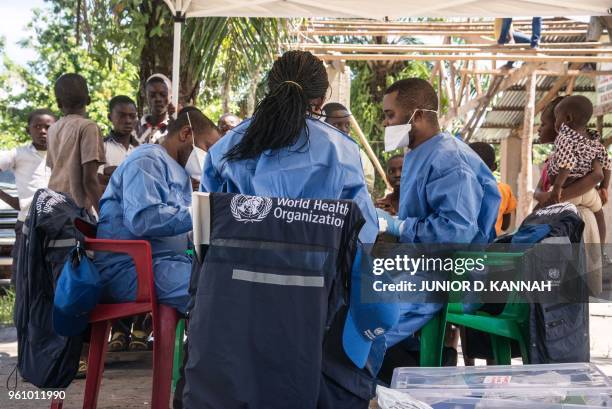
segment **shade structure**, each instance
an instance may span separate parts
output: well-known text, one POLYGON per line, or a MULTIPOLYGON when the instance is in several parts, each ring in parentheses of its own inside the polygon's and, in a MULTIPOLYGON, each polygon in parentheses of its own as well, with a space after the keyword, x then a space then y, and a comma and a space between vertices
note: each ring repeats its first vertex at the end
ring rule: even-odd
POLYGON ((476 17, 579 16, 612 15, 612 1, 606 0, 439 0, 430 4, 419 0, 327 0, 323 1, 299 0, 164 0, 176 18, 174 29, 173 81, 172 98, 174 105, 178 107, 181 23, 185 18, 208 17, 267 17, 286 18, 311 17, 387 19, 394 19, 412 17, 476 17))
POLYGON ((582 16, 605 15, 612 6, 611 0, 439 0, 435 2, 424 2, 420 0, 327 0, 323 1, 301 0, 164 0, 174 13, 179 11, 187 17, 320 17, 390 19, 406 17, 488 17, 547 16, 568 16, 573 15, 582 16))

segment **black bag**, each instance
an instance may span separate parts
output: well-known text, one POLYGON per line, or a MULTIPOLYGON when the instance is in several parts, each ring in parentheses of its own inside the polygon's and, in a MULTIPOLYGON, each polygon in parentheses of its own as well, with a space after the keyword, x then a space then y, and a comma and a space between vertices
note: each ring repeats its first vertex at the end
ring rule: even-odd
POLYGON ((296 200, 215 193, 210 196, 211 221, 210 243, 200 268, 192 276, 191 290, 193 304, 190 308, 188 360, 185 366, 184 407, 191 409, 209 407, 228 409, 243 408, 316 408, 322 373, 323 341, 328 327, 345 301, 358 234, 364 220, 358 207, 350 201, 305 199, 296 200))
POLYGON ((20 250, 18 268, 16 276, 16 298, 14 318, 18 339, 18 359, 17 368, 24 379, 40 388, 66 388, 74 378, 78 370, 80 354, 84 336, 64 337, 53 332, 52 316, 55 286, 67 256, 77 243, 84 239, 74 225, 74 219, 79 218, 91 223, 96 223, 84 208, 79 208, 71 198, 64 194, 54 192, 48 189, 40 189, 35 193, 24 229, 23 245, 20 250))

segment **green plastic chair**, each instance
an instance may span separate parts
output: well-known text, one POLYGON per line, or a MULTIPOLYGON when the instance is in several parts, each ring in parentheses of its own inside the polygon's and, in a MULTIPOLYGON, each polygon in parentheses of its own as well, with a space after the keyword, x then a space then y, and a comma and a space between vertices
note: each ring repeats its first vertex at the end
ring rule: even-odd
POLYGON ((435 315, 420 331, 420 342, 419 365, 421 367, 441 367, 444 344, 445 332, 447 320, 446 318, 447 312, 447 308, 442 308, 440 312, 435 315))
POLYGON ((173 364, 172 391, 174 392, 177 383, 181 376, 180 371, 181 365, 183 364, 184 354, 183 348, 185 329, 185 319, 180 319, 177 324, 175 342, 173 364))
MULTIPOLYGON (((490 334, 491 342, 495 360, 498 365, 511 365, 511 341, 514 340, 518 342, 524 364, 528 364, 528 345, 529 305, 522 302, 517 292, 512 292, 508 298, 501 315, 493 316, 484 312, 464 313, 462 303, 449 302, 447 314, 447 321, 453 324, 475 329, 490 334)), ((516 266, 517 261, 522 257, 524 253, 502 253, 486 252, 485 266, 516 266)), ((484 254, 479 252, 459 252, 454 256, 465 258, 479 258, 484 254)), ((452 299, 457 299, 458 294, 451 294, 452 299)))
MULTIPOLYGON (((184 358, 184 353, 183 346, 184 342, 185 326, 185 319, 180 319, 177 324, 175 340, 175 344, 173 362, 172 392, 174 392, 177 383, 181 376, 180 371, 184 358)), ((195 253, 193 249, 187 249, 185 252, 186 255, 193 257, 195 253)))

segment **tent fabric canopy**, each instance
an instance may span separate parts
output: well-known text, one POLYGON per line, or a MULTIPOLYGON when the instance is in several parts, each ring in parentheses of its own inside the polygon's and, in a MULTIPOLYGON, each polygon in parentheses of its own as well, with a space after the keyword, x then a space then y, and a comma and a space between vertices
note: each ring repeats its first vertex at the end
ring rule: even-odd
POLYGON ((361 0, 328 0, 315 2, 308 0, 164 0, 175 15, 178 11, 185 17, 316 17, 391 19, 413 17, 501 17, 554 16, 583 16, 606 15, 612 6, 611 0, 441 0, 431 3, 425 3, 421 0, 387 0, 383 1, 361 0))
POLYGON ((174 25, 174 42, 172 84, 172 101, 177 107, 179 96, 179 77, 181 30, 183 18, 210 17, 243 17, 310 18, 315 17, 338 18, 394 19, 413 17, 480 17, 583 16, 606 15, 612 14, 612 3, 608 0, 442 0, 428 5, 421 0, 386 0, 382 1, 364 0, 328 0, 316 2, 309 0, 163 0, 177 18, 174 25))

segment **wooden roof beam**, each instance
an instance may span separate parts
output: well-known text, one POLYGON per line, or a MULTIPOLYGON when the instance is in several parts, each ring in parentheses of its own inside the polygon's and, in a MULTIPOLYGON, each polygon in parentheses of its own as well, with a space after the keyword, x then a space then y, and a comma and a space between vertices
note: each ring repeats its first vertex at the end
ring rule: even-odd
POLYGON ((429 54, 346 54, 338 53, 336 54, 314 54, 320 59, 326 61, 338 60, 357 61, 443 61, 471 60, 472 61, 503 61, 544 62, 571 62, 588 63, 586 62, 599 63, 603 62, 607 63, 612 62, 612 55, 602 56, 580 56, 524 55, 502 54, 472 54, 468 55, 448 54, 443 55, 429 54))
MULTIPOLYGON (((483 21, 456 21, 452 22, 444 21, 402 21, 398 20, 382 21, 374 19, 320 19, 314 18, 307 20, 307 23, 320 24, 332 24, 343 25, 361 24, 394 25, 415 24, 440 25, 445 25, 462 24, 471 26, 476 25, 494 25, 494 19, 491 19, 483 21)), ((587 24, 576 20, 562 19, 555 17, 550 18, 542 18, 542 24, 587 24)), ((513 25, 531 25, 531 19, 513 19, 513 25)))
MULTIPOLYGON (((592 93, 596 92, 595 86, 574 86, 573 92, 586 93, 592 93)), ((509 91, 520 92, 524 92, 526 89, 524 85, 515 85, 506 90, 509 91)), ((536 91, 539 92, 548 92, 551 90, 552 86, 537 86, 536 91)), ((566 86, 560 89, 567 92, 566 86)))
MULTIPOLYGON (((452 48, 454 49, 486 47, 498 49, 530 49, 528 44, 515 43, 513 44, 505 44, 501 46, 496 43, 466 43, 464 44, 437 44, 432 46, 439 48, 452 48)), ((562 42, 560 43, 540 43, 539 49, 562 48, 582 47, 586 48, 611 47, 612 43, 588 42, 562 42)), ((339 44, 319 43, 315 46, 354 46, 359 47, 363 46, 390 47, 400 46, 408 49, 426 46, 425 44, 353 44, 343 43, 339 44)), ((313 46, 313 43, 297 43, 284 43, 283 45, 287 47, 313 46)))
MULTIPOLYGON (((547 76, 576 76, 592 77, 601 76, 607 76, 612 75, 612 71, 609 70, 605 71, 590 71, 584 72, 579 70, 573 69, 569 69, 567 70, 539 70, 535 73, 538 75, 547 76)), ((462 75, 464 73, 486 75, 505 76, 514 71, 516 69, 508 70, 485 70, 481 69, 473 70, 460 69, 459 71, 462 75)))
MULTIPOLYGON (((449 36, 458 37, 478 35, 493 35, 492 29, 471 30, 435 29, 375 29, 371 30, 363 29, 350 30, 344 29, 329 30, 325 29, 310 29, 295 31, 289 34, 297 34, 325 36, 432 36, 449 36)), ((580 36, 586 34, 586 29, 553 29, 543 32, 543 36, 580 36)))
POLYGON ((524 110, 525 109, 521 106, 495 106, 491 107, 490 111, 495 112, 523 112, 524 110))
POLYGON ((416 45, 384 44, 380 45, 372 44, 336 44, 314 43, 305 43, 300 44, 286 44, 289 49, 314 50, 322 52, 348 52, 371 53, 406 53, 413 52, 436 53, 477 53, 494 52, 498 53, 535 55, 560 54, 577 55, 581 54, 591 55, 599 53, 605 54, 612 53, 612 48, 603 46, 586 48, 578 46, 573 47, 568 45, 564 48, 551 48, 541 47, 536 50, 526 47, 521 48, 500 46, 496 44, 467 47, 463 45, 459 46, 449 45, 434 45, 420 44, 416 45))
MULTIPOLYGON (((479 129, 496 129, 503 130, 507 129, 512 130, 512 134, 518 135, 523 130, 522 126, 518 128, 513 124, 507 123, 489 123, 485 122, 485 123, 481 125, 479 129)), ((604 129, 612 128, 612 124, 608 124, 604 125, 604 129)), ((596 124, 593 123, 586 125, 590 128, 595 128, 596 124)), ((536 126, 533 127, 536 128, 536 126)))
POLYGON ((448 112, 441 120, 441 124, 444 128, 455 118, 461 118, 468 114, 471 111, 483 104, 488 105, 493 97, 498 93, 504 91, 514 85, 519 81, 525 78, 540 67, 540 64, 525 64, 505 78, 499 80, 499 87, 496 87, 495 92, 488 92, 484 95, 473 99, 461 104, 460 108, 455 112, 448 112))

